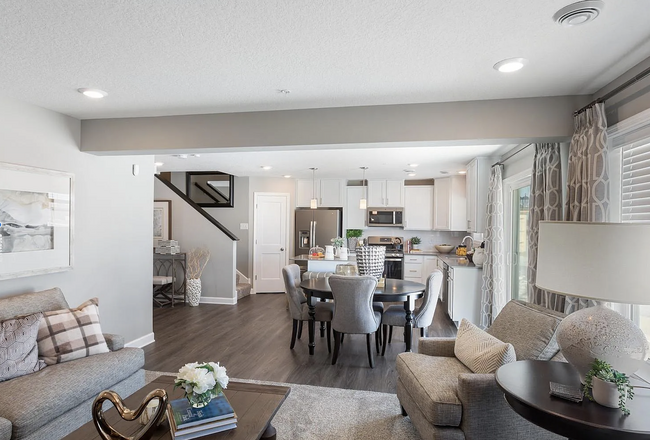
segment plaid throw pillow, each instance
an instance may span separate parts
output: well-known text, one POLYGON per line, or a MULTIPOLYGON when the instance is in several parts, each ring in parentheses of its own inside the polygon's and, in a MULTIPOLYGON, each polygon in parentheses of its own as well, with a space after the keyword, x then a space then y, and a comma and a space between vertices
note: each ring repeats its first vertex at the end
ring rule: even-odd
POLYGON ((98 305, 98 299, 94 298, 85 302, 75 309, 66 309, 48 312, 44 312, 40 325, 37 337, 39 357, 48 365, 65 362, 109 351, 100 327, 98 305))

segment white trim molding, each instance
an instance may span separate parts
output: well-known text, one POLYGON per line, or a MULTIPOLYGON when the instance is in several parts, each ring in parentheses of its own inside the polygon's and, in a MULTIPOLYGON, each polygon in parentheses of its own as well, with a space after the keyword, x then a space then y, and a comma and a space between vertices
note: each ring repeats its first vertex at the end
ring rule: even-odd
POLYGON ((650 138, 650 109, 646 110, 628 118, 623 120, 607 129, 607 133, 609 141, 610 147, 614 149, 633 143, 640 140, 650 138))
POLYGON ((234 298, 211 297, 204 297, 202 296, 200 300, 200 304, 206 304, 229 305, 235 305, 237 304, 237 300, 236 293, 234 298))
POLYGON ((125 343, 125 347, 129 347, 142 348, 154 342, 155 342, 154 333, 152 332, 141 337, 129 342, 125 343))

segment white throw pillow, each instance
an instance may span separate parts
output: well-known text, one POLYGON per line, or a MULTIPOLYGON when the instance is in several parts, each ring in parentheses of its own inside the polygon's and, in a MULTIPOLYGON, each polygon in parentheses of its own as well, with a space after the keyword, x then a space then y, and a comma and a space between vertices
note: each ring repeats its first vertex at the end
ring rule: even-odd
POLYGON ((465 319, 462 319, 455 342, 454 353, 456 357, 468 368, 473 372, 481 374, 493 373, 501 366, 508 363, 516 361, 516 356, 514 348, 511 343, 505 343, 487 333, 465 319))

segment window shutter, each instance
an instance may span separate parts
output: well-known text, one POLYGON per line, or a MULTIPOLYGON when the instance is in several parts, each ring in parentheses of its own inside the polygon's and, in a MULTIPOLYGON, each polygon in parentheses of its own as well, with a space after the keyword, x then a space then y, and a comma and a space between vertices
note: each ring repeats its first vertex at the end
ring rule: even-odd
POLYGON ((623 147, 622 192, 622 221, 628 223, 641 223, 650 222, 650 141, 642 144, 632 144, 623 147))

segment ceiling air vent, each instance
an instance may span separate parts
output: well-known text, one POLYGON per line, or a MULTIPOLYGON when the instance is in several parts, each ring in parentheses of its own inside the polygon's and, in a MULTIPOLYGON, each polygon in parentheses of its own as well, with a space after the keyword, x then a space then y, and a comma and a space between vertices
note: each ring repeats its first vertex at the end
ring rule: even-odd
POLYGON ((570 27, 585 24, 596 19, 604 7, 604 2, 599 0, 587 0, 571 4, 561 9, 553 15, 553 20, 565 27, 570 27))

